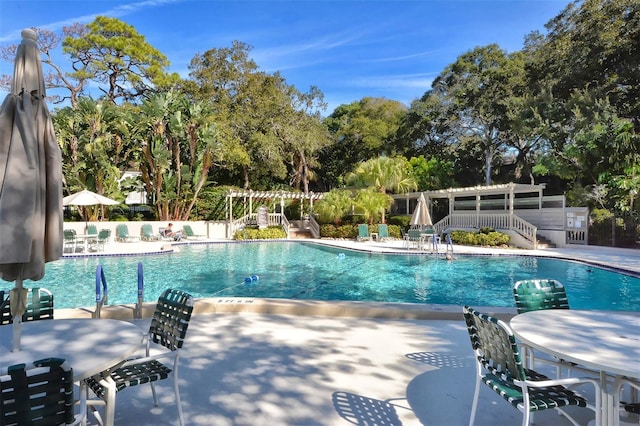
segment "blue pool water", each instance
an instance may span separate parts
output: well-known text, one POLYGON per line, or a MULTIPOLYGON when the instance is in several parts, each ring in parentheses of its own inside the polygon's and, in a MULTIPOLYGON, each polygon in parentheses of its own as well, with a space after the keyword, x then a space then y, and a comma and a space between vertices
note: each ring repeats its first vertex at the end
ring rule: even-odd
POLYGON ((170 287, 184 290, 196 297, 260 297, 317 300, 366 301, 513 307, 512 285, 518 280, 536 278, 554 278, 566 285, 571 308, 640 311, 640 279, 576 262, 521 256, 458 256, 453 262, 431 256, 370 254, 300 242, 264 242, 260 243, 235 243, 182 246, 179 253, 134 257, 102 257, 63 259, 47 264, 45 277, 39 282, 26 281, 24 285, 45 287, 54 291, 56 308, 95 306, 95 277, 97 265, 102 265, 108 283, 110 304, 134 303, 137 299, 137 263, 142 262, 144 269, 145 301, 155 301, 163 289, 170 287))

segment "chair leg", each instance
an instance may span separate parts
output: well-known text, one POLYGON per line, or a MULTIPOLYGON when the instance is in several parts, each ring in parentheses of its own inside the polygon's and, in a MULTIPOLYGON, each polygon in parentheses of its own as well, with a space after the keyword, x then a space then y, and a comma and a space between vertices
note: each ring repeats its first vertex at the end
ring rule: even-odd
POLYGON ((154 382, 150 382, 154 402, 154 406, 157 407, 158 405, 156 393, 154 384, 152 383, 154 382))
POLYGON ((105 415, 104 424, 107 426, 113 426, 115 417, 116 393, 116 389, 115 382, 110 378, 112 377, 107 377, 100 382, 106 387, 105 410, 105 415))
POLYGON ((474 397, 472 405, 471 413, 469 422, 469 426, 473 426, 474 425, 477 408, 479 398, 480 384, 481 380, 479 375, 477 375, 477 378, 474 393, 474 397))
POLYGON ((180 426, 184 426, 183 414, 182 410, 181 401, 179 390, 178 379, 177 370, 174 370, 173 380, 174 382, 174 389, 176 400, 177 407, 178 411, 179 421, 180 426))

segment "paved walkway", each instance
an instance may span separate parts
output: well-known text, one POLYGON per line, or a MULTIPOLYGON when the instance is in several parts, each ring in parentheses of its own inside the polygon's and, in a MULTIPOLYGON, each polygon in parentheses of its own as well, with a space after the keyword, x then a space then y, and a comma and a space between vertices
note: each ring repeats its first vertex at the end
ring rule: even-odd
MULTIPOLYGON (((186 422, 190 425, 406 425, 458 426, 468 424, 475 379, 475 367, 468 336, 460 312, 455 319, 416 320, 408 319, 288 315, 272 314, 267 306, 261 313, 199 313, 193 316, 180 365, 180 385, 186 422)), ((117 396, 116 425, 177 425, 177 413, 170 379, 157 385, 161 406, 154 409, 149 385, 124 390, 117 396)), ((582 247, 569 249, 517 250, 518 254, 550 256, 585 260, 599 264, 640 273, 640 251, 582 247)), ((476 425, 521 424, 521 414, 492 392, 483 387, 476 425)), ((333 241, 328 243, 361 250, 397 252, 403 250, 400 242, 369 242, 333 241)), ((158 251, 165 243, 145 246, 134 243, 120 247, 114 244, 107 250, 128 253, 158 251)), ((566 425, 571 424, 553 412, 542 412, 535 415, 537 425, 566 425)), ((454 253, 495 254, 514 253, 510 250, 453 247, 454 253)), ((590 410, 573 408, 572 412, 584 425, 592 418, 590 410)))

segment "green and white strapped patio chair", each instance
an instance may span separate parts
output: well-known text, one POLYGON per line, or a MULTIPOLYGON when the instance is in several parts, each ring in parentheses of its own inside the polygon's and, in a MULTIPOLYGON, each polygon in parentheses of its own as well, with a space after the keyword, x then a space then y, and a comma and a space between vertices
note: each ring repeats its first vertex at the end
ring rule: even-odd
POLYGON ((562 408, 569 406, 589 407, 595 411, 596 424, 600 424, 601 411, 600 386, 597 379, 575 377, 559 379, 551 379, 535 371, 524 367, 519 349, 512 331, 508 325, 502 321, 477 311, 470 307, 464 305, 463 314, 476 360, 477 373, 474 396, 469 424, 473 426, 478 405, 481 382, 486 385, 517 409, 523 413, 522 425, 527 426, 533 413, 548 409, 556 409, 575 425, 579 424, 562 408), (581 384, 592 384, 595 389, 595 405, 590 405, 586 399, 571 389, 581 384))
MULTIPOLYGON (((48 320, 54 318, 54 299, 53 295, 48 289, 35 287, 27 290, 27 302, 25 310, 22 316, 22 322, 41 320, 48 320)), ((13 324, 13 319, 10 308, 10 294, 5 295, 4 291, 0 291, 0 325, 9 324, 13 324)))
POLYGON ((530 280, 522 280, 515 283, 513 289, 516 306, 519 314, 526 312, 545 309, 570 309, 568 300, 564 286, 559 281, 551 279, 532 279, 530 280))
MULTIPOLYGON (((108 370, 86 379, 85 384, 100 400, 88 400, 88 406, 105 405, 105 424, 114 418, 116 394, 126 388, 150 382, 155 406, 158 404, 153 382, 165 379, 172 375, 180 426, 184 424, 178 382, 178 372, 180 349, 182 348, 193 309, 193 297, 185 292, 173 289, 166 289, 158 299, 146 340, 144 355, 131 358, 119 364, 108 370), (172 360, 170 367, 159 361, 166 358, 172 360)), ((96 418, 101 422, 100 416, 96 412, 96 418)))
POLYGON ((421 230, 413 228, 408 230, 405 236, 405 245, 407 249, 422 249, 422 241, 421 230))
POLYGON ((69 229, 65 229, 63 232, 63 253, 75 253, 77 248, 78 248, 76 238, 76 234, 75 230, 69 229))
MULTIPOLYGON (((563 284, 556 280, 550 279, 531 279, 529 280, 522 280, 515 283, 513 288, 513 292, 518 314, 536 310, 553 309, 570 309, 568 298, 563 284)), ((556 365, 558 378, 562 376, 562 368, 573 369, 577 369, 590 374, 598 374, 596 372, 580 367, 573 363, 566 362, 559 359, 551 359, 544 357, 536 357, 532 349, 525 345, 522 345, 524 357, 529 359, 529 367, 534 368, 534 363, 536 359, 543 362, 556 365)))
POLYGON ((86 406, 84 398, 81 394, 80 405, 80 412, 75 414, 73 369, 62 359, 54 358, 48 358, 31 363, 13 365, 0 370, 0 424, 10 426, 35 425, 43 426, 58 425, 76 425, 82 423, 86 416, 86 406))
MULTIPOLYGON (((618 379, 618 388, 615 394, 617 399, 614 403, 615 406, 618 411, 615 415, 619 418, 623 418, 628 413, 632 413, 640 418, 640 403, 637 399, 638 392, 640 391, 640 381, 637 379, 633 379, 624 377, 618 379), (626 386, 628 387, 631 398, 622 400, 622 392, 626 386)), ((629 424, 629 420, 624 424, 629 424)))

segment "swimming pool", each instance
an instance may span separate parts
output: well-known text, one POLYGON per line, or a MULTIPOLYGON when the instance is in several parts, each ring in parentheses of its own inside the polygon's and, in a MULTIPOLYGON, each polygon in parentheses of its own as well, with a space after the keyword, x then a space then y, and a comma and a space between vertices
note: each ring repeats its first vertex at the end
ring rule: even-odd
POLYGON ((536 278, 554 278, 565 284, 572 308, 640 311, 640 279, 577 262, 526 256, 459 256, 452 262, 430 256, 379 254, 357 252, 305 242, 282 242, 217 243, 181 246, 177 253, 146 256, 94 257, 63 259, 46 264, 46 276, 39 282, 26 281, 25 285, 46 287, 54 292, 56 308, 95 306, 95 277, 97 265, 102 265, 108 284, 110 304, 136 303, 137 297, 137 263, 142 262, 144 269, 145 301, 155 301, 163 289, 170 287, 182 289, 197 297, 241 297, 388 302, 514 307, 511 287, 518 280, 536 278))

